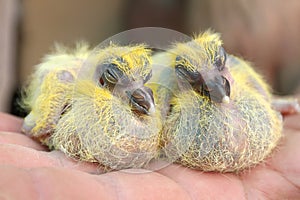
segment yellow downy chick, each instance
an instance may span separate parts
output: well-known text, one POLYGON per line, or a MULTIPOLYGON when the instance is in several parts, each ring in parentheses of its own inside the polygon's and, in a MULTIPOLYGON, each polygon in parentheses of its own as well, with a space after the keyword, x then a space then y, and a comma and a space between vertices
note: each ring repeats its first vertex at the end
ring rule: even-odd
MULTIPOLYGON (((170 101, 170 109, 164 124, 161 138, 163 151, 169 161, 175 161, 186 166, 204 171, 237 172, 261 162, 274 148, 281 137, 282 121, 280 114, 272 108, 270 89, 261 77, 252 68, 250 64, 236 57, 226 54, 221 42, 219 34, 207 31, 197 36, 193 40, 186 43, 178 43, 160 58, 153 58, 159 63, 162 59, 167 60, 173 71, 173 96, 170 101)), ((155 87, 154 94, 160 96, 155 87)), ((161 104, 165 106, 167 99, 161 104)))
POLYGON ((31 111, 25 119, 23 127, 26 133, 39 140, 51 148, 60 150, 71 156, 83 161, 98 162, 107 170, 114 170, 144 167, 156 154, 158 146, 158 133, 161 127, 161 123, 156 116, 152 91, 144 85, 151 76, 151 63, 150 50, 143 45, 121 46, 111 44, 106 48, 90 52, 86 46, 82 46, 75 51, 70 53, 61 51, 46 58, 34 75, 25 100, 31 111), (65 59, 60 60, 61 56, 65 59))
POLYGON ((32 75, 28 86, 24 91, 25 95, 22 101, 22 106, 26 109, 30 111, 29 115, 24 119, 23 130, 24 132, 29 134, 33 137, 36 138, 44 143, 47 143, 47 138, 52 134, 61 115, 70 103, 71 99, 71 95, 73 90, 77 73, 90 53, 88 45, 84 43, 77 43, 75 50, 70 50, 56 44, 55 52, 44 57, 43 62, 36 66, 36 70, 32 75))

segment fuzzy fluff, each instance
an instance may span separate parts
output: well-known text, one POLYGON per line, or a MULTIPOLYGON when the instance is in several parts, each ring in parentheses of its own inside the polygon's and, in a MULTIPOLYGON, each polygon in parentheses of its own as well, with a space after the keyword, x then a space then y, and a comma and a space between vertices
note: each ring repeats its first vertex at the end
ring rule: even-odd
POLYGON ((107 170, 115 170, 138 167, 143 167, 157 155, 159 131, 161 127, 161 123, 155 113, 148 115, 137 115, 132 111, 128 101, 117 92, 114 95, 112 90, 99 85, 99 76, 98 71, 101 66, 112 63, 120 69, 128 79, 143 82, 144 78, 150 73, 151 69, 150 51, 143 45, 121 46, 110 44, 107 48, 90 50, 86 44, 81 43, 72 51, 58 45, 54 54, 46 56, 42 63, 38 66, 26 91, 23 103, 30 111, 29 115, 24 119, 23 131, 27 134, 51 148, 60 150, 72 157, 82 161, 97 162, 107 170))
MULTIPOLYGON (((217 55, 219 47, 222 43, 218 35, 209 31, 199 35, 192 42, 176 44, 169 52, 156 57, 158 61, 165 60, 169 60, 169 67, 175 70, 176 59, 179 56, 184 59, 179 64, 190 71, 198 71, 202 73, 219 73, 223 76, 229 77, 231 89, 230 100, 229 104, 212 102, 208 97, 198 93, 191 87, 182 88, 178 87, 173 87, 172 96, 169 101, 170 106, 170 110, 166 117, 161 136, 161 145, 167 160, 171 162, 176 162, 185 166, 205 171, 230 172, 237 172, 250 167, 262 161, 267 157, 277 144, 281 136, 282 124, 282 119, 279 113, 272 108, 270 90, 263 78, 254 71, 250 64, 237 57, 231 55, 227 55, 226 70, 226 74, 214 69, 215 68, 213 55, 217 55)), ((160 87, 152 89, 157 97, 164 100, 160 104, 165 105, 168 99, 164 98, 168 92, 167 88, 160 87)), ((157 71, 156 79, 163 79, 162 72, 157 71)), ((173 85, 178 85, 178 77, 173 78, 173 85)))
MULTIPOLYGON (((277 144, 281 136, 282 122, 281 116, 271 107, 271 96, 270 89, 261 76, 252 69, 251 64, 228 54, 225 69, 216 69, 215 60, 219 55, 222 42, 219 34, 208 31, 195 37, 193 41, 175 44, 168 52, 162 53, 151 58, 150 52, 145 45, 120 46, 112 44, 105 48, 92 50, 84 43, 78 44, 74 51, 58 46, 53 54, 46 56, 33 75, 29 86, 25 91, 23 104, 30 112, 24 121, 23 131, 27 134, 54 149, 58 149, 79 160, 99 163, 107 170, 114 170, 145 167, 153 158, 164 156, 158 154, 162 152, 166 159, 171 162, 176 162, 188 167, 206 171, 229 172, 239 172, 264 160, 271 152, 277 144), (153 67, 153 77, 147 85, 153 89, 156 106, 156 112, 148 115, 134 113, 129 104, 119 92, 123 92, 121 88, 112 91, 99 85, 100 67, 108 63, 112 63, 130 79, 144 84, 153 67), (179 65, 191 72, 199 72, 204 80, 211 78, 217 73, 228 80, 230 87, 230 102, 226 104, 214 102, 209 98, 190 87, 181 87, 175 72, 175 65, 179 65)), ((137 86, 128 84, 133 88, 137 86)))

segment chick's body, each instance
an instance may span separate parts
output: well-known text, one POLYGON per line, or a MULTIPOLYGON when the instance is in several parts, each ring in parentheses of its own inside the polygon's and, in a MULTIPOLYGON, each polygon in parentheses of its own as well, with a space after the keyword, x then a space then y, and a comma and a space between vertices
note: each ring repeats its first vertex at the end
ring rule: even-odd
POLYGON ((143 85, 151 74, 149 51, 143 45, 129 46, 123 47, 111 44, 109 47, 91 52, 84 45, 72 53, 64 54, 68 59, 61 68, 57 57, 63 56, 61 52, 54 56, 50 56, 40 67, 34 76, 25 101, 29 105, 31 112, 26 118, 23 126, 26 133, 39 140, 51 148, 61 150, 68 155, 84 161, 97 162, 104 166, 106 170, 116 170, 135 167, 143 167, 155 156, 158 145, 158 133, 161 125, 157 119, 151 90, 143 85), (61 71, 63 72, 62 81, 54 77, 61 77, 61 71))
POLYGON ((261 77, 253 70, 249 63, 230 55, 225 55, 219 35, 208 31, 196 37, 194 41, 178 44, 166 54, 176 76, 173 83, 178 86, 170 103, 171 108, 166 119, 162 133, 162 144, 167 158, 189 167, 207 171, 229 172, 242 170, 260 162, 273 150, 281 136, 281 129, 282 125, 281 116, 271 106, 271 95, 268 87, 261 77))

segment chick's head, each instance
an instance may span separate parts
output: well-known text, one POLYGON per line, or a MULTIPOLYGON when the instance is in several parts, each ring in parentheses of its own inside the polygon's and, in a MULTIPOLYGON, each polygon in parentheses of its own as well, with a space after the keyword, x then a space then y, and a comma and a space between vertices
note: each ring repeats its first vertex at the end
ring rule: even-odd
POLYGON ((186 43, 177 43, 171 51, 175 58, 173 60, 172 66, 174 66, 178 79, 179 87, 186 89, 188 87, 201 95, 206 97, 211 100, 218 103, 225 102, 225 103, 229 101, 230 94, 233 81, 232 77, 226 66, 226 58, 227 56, 222 44, 219 34, 207 31, 197 36, 196 36, 194 40, 186 43))
POLYGON ((56 125, 61 115, 71 102, 71 96, 78 71, 90 53, 89 45, 83 41, 76 44, 75 49, 65 48, 67 47, 57 44, 55 47, 54 51, 49 54, 45 55, 40 64, 36 66, 35 72, 30 76, 28 84, 22 92, 21 106, 30 113, 25 117, 22 129, 23 132, 47 145, 48 136, 55 132, 56 125))
POLYGON ((98 52, 94 56, 95 63, 96 68, 91 68, 92 79, 99 87, 109 91, 111 94, 123 99, 125 102, 129 102, 132 109, 136 114, 150 114, 154 112, 154 101, 151 89, 143 85, 150 79, 152 74, 151 67, 150 50, 141 45, 135 46, 120 46, 112 45, 107 48, 98 52))

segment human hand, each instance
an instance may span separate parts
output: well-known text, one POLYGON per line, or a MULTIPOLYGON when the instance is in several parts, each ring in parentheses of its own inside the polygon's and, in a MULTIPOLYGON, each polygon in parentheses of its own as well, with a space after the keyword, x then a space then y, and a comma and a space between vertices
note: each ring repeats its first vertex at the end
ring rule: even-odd
POLYGON ((1 113, 0 119, 0 197, 6 197, 10 199, 83 199, 87 198, 114 199, 226 199, 300 199, 300 147, 299 143, 300 139, 300 115, 285 116, 283 137, 278 147, 265 162, 239 175, 231 173, 222 174, 218 173, 206 173, 186 168, 178 165, 172 164, 158 171, 141 173, 131 173, 119 171, 101 174, 101 169, 94 164, 74 161, 58 151, 51 151, 24 135, 20 133, 22 119, 1 113))

